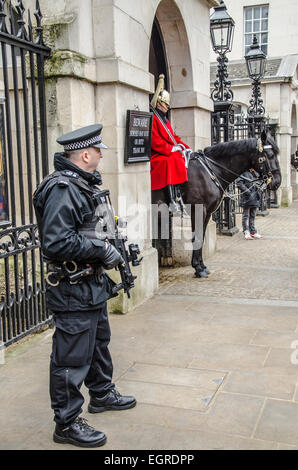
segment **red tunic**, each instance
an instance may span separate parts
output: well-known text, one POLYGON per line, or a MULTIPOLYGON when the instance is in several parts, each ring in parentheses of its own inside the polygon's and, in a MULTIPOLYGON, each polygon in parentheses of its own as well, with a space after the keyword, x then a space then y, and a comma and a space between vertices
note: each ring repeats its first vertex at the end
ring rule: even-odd
MULTIPOLYGON (((187 181, 187 170, 185 167, 185 161, 180 152, 171 152, 174 144, 160 120, 153 115, 152 135, 151 146, 151 189, 154 190, 160 189, 168 185, 173 185, 180 184, 187 181)), ((182 143, 186 148, 190 148, 180 138, 179 136, 175 135, 169 121, 165 124, 173 136, 177 144, 182 143)))

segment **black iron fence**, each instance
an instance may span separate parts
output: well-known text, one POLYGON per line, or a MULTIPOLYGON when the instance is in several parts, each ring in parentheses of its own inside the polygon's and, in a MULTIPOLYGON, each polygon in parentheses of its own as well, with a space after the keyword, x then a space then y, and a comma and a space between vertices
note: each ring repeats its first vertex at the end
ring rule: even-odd
POLYGON ((7 345, 34 331, 50 320, 46 309, 43 265, 32 203, 32 194, 36 186, 48 172, 47 128, 44 71, 44 62, 50 55, 50 49, 43 44, 42 16, 38 0, 34 14, 36 21, 36 27, 32 26, 30 11, 28 11, 28 22, 24 22, 25 9, 22 1, 17 2, 14 9, 10 3, 8 8, 5 0, 0 0, 0 40, 1 46, 0 61, 0 343, 7 345))

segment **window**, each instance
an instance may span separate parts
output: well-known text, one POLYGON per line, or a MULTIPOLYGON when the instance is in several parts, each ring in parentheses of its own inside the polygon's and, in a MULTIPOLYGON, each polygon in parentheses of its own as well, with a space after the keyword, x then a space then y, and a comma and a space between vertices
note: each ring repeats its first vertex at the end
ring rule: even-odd
POLYGON ((249 48, 253 41, 253 36, 256 35, 259 45, 263 52, 267 55, 268 47, 268 25, 269 5, 262 5, 264 6, 244 7, 244 34, 245 56, 249 50, 249 48))

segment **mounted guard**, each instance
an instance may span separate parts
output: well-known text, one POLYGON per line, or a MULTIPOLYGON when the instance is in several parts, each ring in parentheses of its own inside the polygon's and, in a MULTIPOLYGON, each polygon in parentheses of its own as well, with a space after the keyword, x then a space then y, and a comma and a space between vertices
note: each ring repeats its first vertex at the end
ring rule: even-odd
POLYGON ((153 118, 151 148, 151 188, 153 191, 163 189, 165 193, 170 212, 173 214, 177 214, 181 213, 182 217, 186 213, 180 190, 180 184, 187 182, 187 170, 190 153, 192 152, 188 145, 183 142, 178 135, 175 135, 167 115, 170 108, 170 94, 164 87, 164 82, 165 76, 161 73, 156 90, 151 102, 151 109, 153 113, 153 118))

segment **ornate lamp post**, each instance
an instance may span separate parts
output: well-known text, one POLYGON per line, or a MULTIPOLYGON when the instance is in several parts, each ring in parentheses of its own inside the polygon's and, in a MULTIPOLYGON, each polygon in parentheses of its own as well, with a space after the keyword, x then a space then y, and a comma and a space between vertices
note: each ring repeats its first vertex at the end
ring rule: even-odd
MULTIPOLYGON (((233 125, 233 113, 232 109, 233 99, 233 93, 231 89, 231 83, 228 79, 228 74, 227 67, 228 59, 225 54, 231 51, 233 39, 235 23, 227 11, 224 1, 222 0, 219 6, 214 6, 214 12, 210 18, 210 31, 213 51, 218 54, 217 60, 218 66, 216 78, 211 96, 214 103, 214 111, 211 115, 211 126, 212 144, 216 144, 222 141, 228 141, 230 137, 230 124, 233 125)), ((222 234, 231 235, 239 231, 236 225, 235 201, 229 198, 225 197, 219 208, 215 213, 213 217, 217 224, 217 228, 222 234)))
POLYGON ((266 57, 264 53, 259 47, 256 34, 253 39, 253 42, 245 58, 249 77, 253 80, 253 94, 247 112, 247 118, 249 125, 249 132, 250 136, 255 136, 256 130, 260 131, 265 122, 265 109, 263 105, 263 101, 261 98, 261 92, 260 88, 261 80, 265 73, 266 57))
POLYGON ((227 67, 228 60, 226 56, 226 53, 231 51, 235 24, 234 21, 228 13, 223 0, 222 0, 219 6, 214 6, 214 12, 210 18, 210 29, 212 45, 214 52, 218 54, 218 69, 217 76, 211 96, 214 103, 214 112, 223 111, 227 111, 232 107, 233 94, 230 89, 231 85, 231 82, 227 80, 228 76, 227 67))
MULTIPOLYGON (((265 75, 266 55, 259 47, 256 35, 254 35, 253 41, 248 52, 245 57, 249 77, 251 78, 253 86, 253 94, 247 111, 248 133, 249 137, 255 137, 256 133, 259 136, 265 125, 266 120, 265 115, 265 110, 261 96, 260 83, 261 85, 261 78, 265 75)), ((267 207, 267 190, 262 193, 261 205, 258 211, 258 215, 262 215, 265 216, 269 214, 267 207)))

